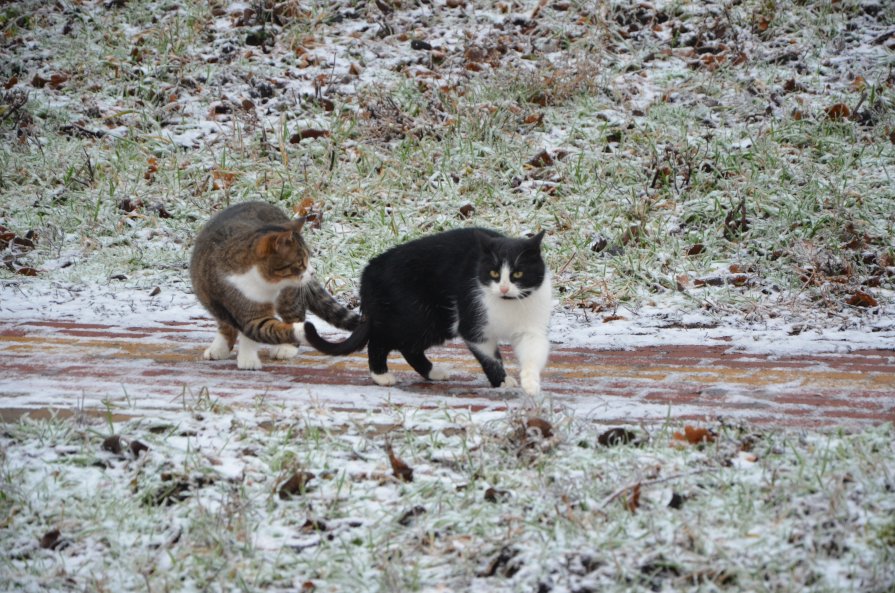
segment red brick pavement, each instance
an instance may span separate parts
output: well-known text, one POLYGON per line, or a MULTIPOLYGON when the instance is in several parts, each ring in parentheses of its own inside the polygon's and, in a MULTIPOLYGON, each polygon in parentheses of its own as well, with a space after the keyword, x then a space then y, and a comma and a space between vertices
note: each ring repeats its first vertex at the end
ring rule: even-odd
MULTIPOLYGON (((201 353, 215 334, 208 320, 144 327, 134 324, 82 324, 65 321, 0 320, 0 416, 7 420, 34 410, 110 409, 121 414, 155 412, 177 406, 181 398, 207 395, 227 404, 268 396, 288 402, 361 409, 391 404, 499 410, 526 400, 519 392, 490 389, 470 353, 461 345, 453 344, 431 350, 432 358, 454 368, 456 378, 440 383, 422 381, 397 356, 391 360, 400 384, 390 389, 374 386, 368 377, 364 353, 334 359, 306 349, 293 361, 266 361, 264 370, 256 372, 237 371, 235 361, 201 361, 201 353)), ((734 352, 727 346, 656 346, 627 351, 572 348, 555 345, 543 381, 545 397, 552 405, 572 407, 581 415, 600 422, 633 423, 674 418, 697 421, 720 418, 757 424, 793 427, 849 427, 895 421, 895 350, 862 350, 844 354, 774 357, 734 352)), ((506 357, 513 370, 512 353, 506 357)))

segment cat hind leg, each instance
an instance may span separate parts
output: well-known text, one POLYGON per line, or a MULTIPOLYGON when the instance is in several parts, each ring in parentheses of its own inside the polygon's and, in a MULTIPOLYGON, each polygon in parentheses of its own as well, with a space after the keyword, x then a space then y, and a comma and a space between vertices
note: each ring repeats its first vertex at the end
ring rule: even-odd
POLYGON ((219 323, 218 332, 212 343, 203 353, 203 359, 208 360, 222 360, 228 358, 236 341, 237 330, 231 326, 227 325, 223 323, 219 323))
POLYGON ((372 341, 368 343, 368 361, 371 377, 376 384, 383 386, 391 386, 397 383, 396 377, 392 373, 388 371, 387 358, 390 350, 372 341))
POLYGON ((446 380, 450 378, 450 370, 446 367, 434 364, 426 357, 425 352, 421 351, 402 350, 401 353, 407 361, 420 375, 429 380, 438 381, 446 380))

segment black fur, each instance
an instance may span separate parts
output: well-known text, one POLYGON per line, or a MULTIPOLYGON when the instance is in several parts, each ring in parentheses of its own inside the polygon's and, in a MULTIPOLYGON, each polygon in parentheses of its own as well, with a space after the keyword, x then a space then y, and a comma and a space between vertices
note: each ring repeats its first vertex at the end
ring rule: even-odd
MULTIPOLYGON (((543 232, 530 239, 507 238, 492 230, 471 228, 453 230, 415 240, 395 247, 372 259, 362 273, 360 291, 363 320, 347 340, 334 344, 321 338, 311 323, 305 323, 305 337, 311 346, 326 354, 343 355, 362 349, 367 344, 370 371, 378 375, 388 371, 386 360, 391 351, 398 350, 418 373, 427 378, 433 367, 424 351, 458 335, 471 345, 485 342, 486 312, 481 301, 481 287, 493 282, 490 273, 507 261, 512 271, 522 271, 521 277, 512 281, 522 292, 518 298, 525 298, 543 282, 547 270, 539 250, 543 232)), ((472 348, 492 385, 499 386, 506 378, 499 352, 480 352, 472 348)))

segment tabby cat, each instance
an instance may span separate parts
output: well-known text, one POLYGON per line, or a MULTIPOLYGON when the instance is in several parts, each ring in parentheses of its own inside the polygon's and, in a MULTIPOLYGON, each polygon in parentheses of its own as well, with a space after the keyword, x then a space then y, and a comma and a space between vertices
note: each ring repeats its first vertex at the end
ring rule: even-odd
POLYGON ((238 336, 237 365, 239 369, 256 370, 262 367, 258 354, 260 343, 276 345, 271 352, 272 358, 292 358, 297 352, 295 345, 303 341, 303 322, 308 309, 332 325, 348 331, 356 328, 361 318, 337 302, 315 279, 309 261, 309 251, 300 233, 305 219, 292 220, 279 208, 263 202, 248 202, 232 206, 215 215, 198 234, 191 259, 190 270, 194 291, 199 301, 218 321, 218 334, 203 356, 208 361, 228 358, 238 336))
POLYGON ((360 292, 362 321, 345 342, 331 343, 320 337, 313 324, 305 322, 305 338, 310 345, 324 353, 336 355, 347 354, 368 347, 368 361, 372 379, 379 385, 394 385, 397 379, 388 371, 387 356, 396 349, 420 375, 431 380, 448 379, 448 370, 433 366, 424 350, 459 335, 476 357, 493 387, 515 387, 516 381, 506 374, 498 347, 499 341, 510 341, 520 364, 522 389, 532 396, 540 392, 540 374, 548 359, 549 347, 547 333, 552 301, 550 277, 541 254, 542 232, 530 239, 507 238, 492 230, 471 228, 453 230, 415 240, 395 247, 372 259, 362 273, 360 292))

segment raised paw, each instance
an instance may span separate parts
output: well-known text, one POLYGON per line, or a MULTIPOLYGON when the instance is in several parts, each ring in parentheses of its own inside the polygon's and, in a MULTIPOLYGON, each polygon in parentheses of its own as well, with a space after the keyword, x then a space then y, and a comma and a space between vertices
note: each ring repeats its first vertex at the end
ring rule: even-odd
POLYGON ((396 377, 390 372, 386 372, 381 374, 371 373, 371 377, 375 383, 381 386, 391 386, 397 383, 396 377))
POLYGON ((447 367, 436 365, 430 370, 428 378, 434 381, 441 381, 448 380, 451 375, 451 370, 447 367))
POLYGON ((296 357, 299 351, 298 347, 288 344, 280 344, 271 348, 270 352, 270 356, 272 359, 281 360, 291 359, 296 357))
POLYGON ((506 375, 504 380, 499 387, 504 388, 514 388, 518 386, 516 381, 511 375, 506 375))

